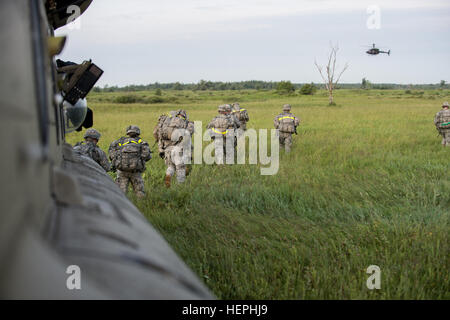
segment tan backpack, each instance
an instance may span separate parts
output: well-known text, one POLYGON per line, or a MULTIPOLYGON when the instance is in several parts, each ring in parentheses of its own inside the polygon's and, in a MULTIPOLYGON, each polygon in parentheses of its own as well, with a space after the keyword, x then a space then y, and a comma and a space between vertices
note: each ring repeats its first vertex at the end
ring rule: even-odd
POLYGON ((167 140, 171 141, 172 135, 175 129, 185 129, 187 126, 187 121, 179 117, 173 116, 171 117, 167 117, 163 123, 163 124, 160 131, 160 135, 162 140, 167 140))
POLYGON ((280 132, 287 133, 295 133, 295 117, 291 114, 281 114, 277 117, 279 124, 278 128, 280 132))

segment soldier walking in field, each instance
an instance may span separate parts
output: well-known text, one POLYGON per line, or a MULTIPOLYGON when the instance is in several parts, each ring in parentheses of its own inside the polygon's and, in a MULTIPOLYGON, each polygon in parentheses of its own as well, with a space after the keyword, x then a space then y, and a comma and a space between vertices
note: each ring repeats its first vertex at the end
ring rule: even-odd
POLYGON ((171 187, 171 178, 176 173, 178 183, 182 183, 185 181, 187 173, 187 164, 189 161, 191 155, 192 149, 191 137, 194 132, 194 123, 188 120, 187 114, 185 110, 180 110, 176 111, 172 111, 167 114, 160 117, 153 133, 158 142, 159 152, 160 156, 164 159, 167 167, 165 178, 165 183, 167 187, 171 187))
POLYGON ((85 141, 77 143, 74 147, 74 151, 82 155, 89 157, 99 164, 106 172, 110 171, 110 164, 104 151, 97 145, 101 135, 97 130, 91 128, 85 131, 84 137, 85 141))
POLYGON ((224 155, 226 158, 226 163, 233 163, 234 159, 235 130, 241 126, 237 121, 237 119, 233 119, 230 114, 231 110, 231 105, 220 105, 218 108, 219 115, 213 118, 211 122, 207 125, 207 129, 210 129, 210 135, 214 141, 216 164, 224 164, 224 155))
POLYGON ((246 131, 246 125, 249 120, 249 116, 247 110, 240 107, 240 104, 236 102, 236 103, 233 104, 233 110, 232 112, 240 123, 240 127, 239 127, 237 136, 238 138, 243 135, 244 131, 246 131))
POLYGON ((151 159, 151 151, 148 143, 140 138, 140 131, 139 126, 131 125, 126 128, 127 137, 123 137, 111 143, 109 150, 109 156, 112 162, 113 168, 117 170, 117 177, 116 182, 122 191, 126 194, 130 182, 138 198, 143 198, 145 196, 144 185, 142 174, 146 168, 146 162, 151 159))
POLYGON ((290 152, 292 144, 292 135, 293 133, 297 134, 296 129, 300 122, 300 119, 295 116, 291 113, 290 114, 291 109, 291 105, 286 103, 283 107, 283 112, 275 117, 274 122, 274 127, 279 130, 279 139, 281 147, 285 146, 285 150, 288 154, 290 152))
POLYGON ((435 116, 434 123, 439 133, 443 138, 442 141, 442 145, 445 146, 450 146, 450 115, 449 104, 448 102, 444 102, 442 106, 443 109, 436 114, 435 116))

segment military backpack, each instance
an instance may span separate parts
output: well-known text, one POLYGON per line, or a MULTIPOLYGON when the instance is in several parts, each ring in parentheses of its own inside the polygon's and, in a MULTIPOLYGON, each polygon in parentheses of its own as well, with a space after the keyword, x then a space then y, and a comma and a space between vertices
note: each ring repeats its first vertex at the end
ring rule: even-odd
POLYGON ((186 120, 176 116, 167 116, 164 120, 161 127, 160 132, 160 138, 163 140, 171 140, 173 132, 177 129, 186 129, 188 123, 186 120))
POLYGON ((277 118, 279 123, 278 128, 280 132, 287 133, 295 133, 296 129, 295 123, 295 119, 293 115, 291 114, 280 114, 277 118))
POLYGON ((139 138, 126 138, 126 139, 119 141, 115 147, 114 156, 112 160, 113 166, 117 169, 121 171, 130 172, 140 172, 144 171, 145 167, 145 163, 142 158, 142 140, 139 138))
POLYGON ((450 130, 450 110, 444 110, 440 112, 438 116, 438 120, 436 124, 438 130, 441 131, 441 130, 444 131, 450 130))

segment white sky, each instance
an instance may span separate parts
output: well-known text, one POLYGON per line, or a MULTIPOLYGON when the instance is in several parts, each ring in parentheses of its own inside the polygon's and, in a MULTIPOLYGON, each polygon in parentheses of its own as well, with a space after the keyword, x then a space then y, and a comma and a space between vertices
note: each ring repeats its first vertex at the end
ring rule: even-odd
POLYGON ((271 81, 290 80, 294 82, 320 82, 320 76, 314 66, 315 58, 320 63, 325 63, 330 41, 339 43, 340 50, 338 60, 342 65, 347 61, 350 66, 343 76, 341 82, 359 82, 364 77, 373 82, 420 83, 437 83, 441 80, 448 80, 450 43, 450 1, 436 0, 423 1, 413 0, 388 1, 312 0, 167 0, 163 1, 143 0, 94 0, 86 12, 78 19, 79 29, 68 26, 57 30, 57 34, 69 35, 68 43, 60 58, 78 62, 90 58, 105 71, 98 85, 146 84, 156 82, 197 82, 201 79, 216 81, 262 80, 271 81), (366 10, 370 4, 380 7, 380 29, 367 29, 367 21, 370 16, 366 10), (391 55, 368 56, 363 46, 374 43, 391 50, 391 55))

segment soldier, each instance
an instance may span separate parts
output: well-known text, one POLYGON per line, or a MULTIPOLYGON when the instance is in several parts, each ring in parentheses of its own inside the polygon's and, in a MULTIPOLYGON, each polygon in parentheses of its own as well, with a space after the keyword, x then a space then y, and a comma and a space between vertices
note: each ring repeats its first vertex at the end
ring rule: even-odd
POLYGON ((442 106, 443 109, 436 114, 435 116, 434 123, 439 133, 443 137, 442 141, 442 145, 445 146, 450 146, 450 113, 449 106, 448 102, 444 102, 442 106))
POLYGON ((237 115, 233 113, 233 108, 230 104, 226 104, 225 106, 227 113, 231 118, 233 122, 233 126, 236 132, 241 127, 241 123, 237 115))
POLYGON ((74 151, 80 154, 87 156, 91 158, 101 166, 106 172, 110 171, 110 164, 104 151, 99 148, 97 144, 101 136, 101 135, 96 129, 91 128, 85 131, 84 137, 85 141, 77 143, 74 147, 74 151))
POLYGON ((158 118, 158 122, 155 127, 153 133, 154 139, 155 137, 155 142, 158 143, 159 156, 163 159, 164 159, 164 142, 162 138, 161 140, 160 133, 161 135, 161 130, 167 118, 170 118, 176 116, 177 112, 178 111, 171 111, 167 113, 162 115, 158 118))
POLYGON ((283 107, 283 112, 275 117, 274 122, 275 129, 279 129, 279 139, 281 147, 285 146, 285 150, 287 153, 290 152, 292 143, 292 135, 293 133, 297 134, 296 129, 300 122, 300 119, 296 117, 290 112, 291 108, 291 104, 285 104, 283 107))
POLYGON ((127 137, 123 137, 111 143, 109 150, 109 156, 112 162, 113 167, 117 170, 117 177, 116 182, 124 193, 127 192, 130 181, 134 190, 134 191, 139 198, 143 198, 145 196, 144 187, 144 182, 141 175, 146 170, 146 162, 151 159, 151 151, 148 143, 140 138, 140 131, 139 126, 129 125, 126 130, 127 137))
POLYGON ((167 167, 165 178, 165 185, 170 188, 172 176, 176 173, 178 183, 184 183, 187 173, 187 155, 185 148, 191 148, 192 146, 190 139, 192 134, 194 133, 194 123, 188 120, 188 117, 185 110, 179 110, 177 111, 172 111, 165 116, 160 117, 157 125, 154 130, 154 134, 158 142, 160 156, 165 159, 165 163, 167 167), (178 129, 181 129, 176 133, 174 131, 178 129), (184 140, 189 138, 189 141, 184 140))
POLYGON ((233 110, 232 112, 240 122, 240 129, 239 127, 237 136, 239 137, 242 136, 244 132, 246 129, 246 124, 249 120, 249 117, 247 112, 246 109, 240 108, 239 102, 238 104, 237 102, 233 104, 233 110))
POLYGON ((233 123, 234 135, 234 142, 233 147, 236 148, 237 144, 237 139, 239 136, 239 131, 241 127, 241 123, 238 118, 238 117, 234 112, 233 114, 233 109, 232 105, 226 103, 225 108, 226 106, 227 116, 228 114, 231 118, 233 123))
POLYGON ((220 105, 218 108, 219 115, 213 118, 211 122, 207 125, 207 129, 210 129, 210 134, 215 144, 215 155, 217 164, 224 164, 224 154, 226 157, 226 163, 233 163, 233 158, 235 131, 240 125, 239 123, 236 123, 236 119, 233 119, 230 114, 231 110, 231 105, 220 105), (229 152, 227 152, 227 140, 230 145, 228 148, 230 148, 229 152))

